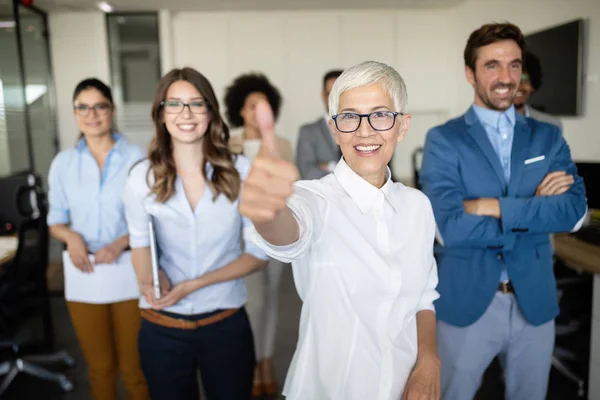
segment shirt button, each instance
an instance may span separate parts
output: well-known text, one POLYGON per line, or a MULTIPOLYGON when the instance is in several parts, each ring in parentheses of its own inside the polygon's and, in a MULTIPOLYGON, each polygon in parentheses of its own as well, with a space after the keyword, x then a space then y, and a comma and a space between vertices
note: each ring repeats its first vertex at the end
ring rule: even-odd
POLYGON ((503 255, 500 253, 497 254, 497 259, 500 260, 502 260, 503 259, 503 255))

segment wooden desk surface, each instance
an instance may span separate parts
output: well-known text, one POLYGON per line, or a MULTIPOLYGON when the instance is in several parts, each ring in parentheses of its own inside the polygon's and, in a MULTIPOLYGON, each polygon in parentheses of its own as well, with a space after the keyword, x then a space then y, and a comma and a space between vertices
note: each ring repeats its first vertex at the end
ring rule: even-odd
POLYGON ((567 234, 554 235, 554 249, 556 255, 571 266, 584 271, 595 274, 600 274, 600 247, 580 240, 567 234))
POLYGON ((16 236, 0 236, 0 265, 1 265, 10 261, 15 257, 17 249, 18 244, 18 240, 16 236))

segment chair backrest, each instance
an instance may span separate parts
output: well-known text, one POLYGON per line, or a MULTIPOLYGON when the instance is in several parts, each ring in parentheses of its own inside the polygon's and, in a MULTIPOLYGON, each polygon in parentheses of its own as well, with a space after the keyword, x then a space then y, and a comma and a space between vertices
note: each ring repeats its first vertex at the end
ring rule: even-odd
POLYGON ((18 246, 14 261, 15 267, 14 273, 18 283, 27 282, 35 282, 37 285, 46 279, 46 273, 48 262, 48 251, 49 238, 48 229, 45 220, 45 212, 39 218, 26 220, 21 223, 18 229, 18 246))
POLYGON ((28 195, 14 198, 26 204, 19 204, 16 208, 25 209, 30 205, 35 203, 35 212, 28 218, 22 218, 17 228, 18 246, 14 259, 8 264, 2 267, 2 278, 0 282, 0 302, 11 299, 2 298, 10 293, 14 293, 17 287, 21 288, 25 285, 33 291, 46 291, 46 273, 49 255, 49 234, 46 219, 47 210, 45 196, 42 190, 37 184, 27 189, 28 195))
POLYGON ((40 196, 42 192, 41 185, 41 180, 38 176, 26 171, 0 178, 0 193, 3 193, 0 197, 0 235, 8 232, 1 232, 9 226, 16 230, 23 220, 39 218, 41 210, 39 209, 46 206, 40 203, 39 199, 44 197, 40 196))
POLYGON ((414 150, 412 154, 412 161, 413 175, 414 187, 420 190, 421 190, 421 187, 419 181, 419 174, 421 167, 422 157, 423 153, 423 149, 424 148, 420 147, 414 150))
MULTIPOLYGON (((8 336, 22 323, 27 320, 30 316, 46 312, 48 308, 48 293, 46 275, 48 260, 48 230, 45 221, 45 213, 41 213, 40 218, 23 221, 20 225, 18 231, 18 247, 14 260, 8 264, 2 267, 2 275, 0 279, 0 338, 8 336)), ((45 332, 52 328, 44 326, 45 332)))

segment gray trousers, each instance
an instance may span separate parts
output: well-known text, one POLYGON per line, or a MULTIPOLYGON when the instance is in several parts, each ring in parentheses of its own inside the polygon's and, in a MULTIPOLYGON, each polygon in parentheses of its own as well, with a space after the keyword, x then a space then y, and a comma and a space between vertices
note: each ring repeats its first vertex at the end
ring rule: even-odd
POLYGON ((555 331, 554 320, 538 326, 531 325, 524 318, 518 306, 514 295, 498 292, 484 314, 472 325, 465 327, 457 327, 441 321, 437 322, 437 338, 439 355, 442 363, 441 374, 441 400, 472 400, 479 388, 484 372, 497 354, 503 369, 506 389, 505 400, 545 400, 554 345, 555 331))

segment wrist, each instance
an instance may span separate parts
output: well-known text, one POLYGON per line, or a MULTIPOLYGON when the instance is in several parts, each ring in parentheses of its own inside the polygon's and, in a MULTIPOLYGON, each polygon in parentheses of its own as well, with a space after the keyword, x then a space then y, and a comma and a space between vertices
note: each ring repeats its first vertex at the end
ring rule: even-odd
POLYGON ((441 362, 436 351, 435 350, 427 349, 419 349, 417 357, 417 363, 433 365, 439 367, 441 366, 441 362))
POLYGON ((479 201, 478 206, 478 215, 489 216, 496 218, 500 218, 500 206, 498 198, 487 198, 482 200, 484 201, 479 201))
POLYGON ((82 238, 81 237, 78 233, 73 231, 69 231, 65 236, 65 243, 68 247, 74 241, 75 241, 82 238))
POLYGON ((111 244, 115 250, 116 250, 120 253, 124 251, 127 246, 127 241, 122 239, 118 239, 111 244))
POLYGON ((189 294, 194 292, 205 286, 204 281, 202 276, 195 279, 187 281, 184 284, 186 294, 189 294))

